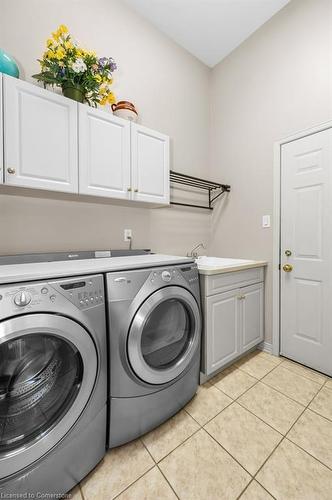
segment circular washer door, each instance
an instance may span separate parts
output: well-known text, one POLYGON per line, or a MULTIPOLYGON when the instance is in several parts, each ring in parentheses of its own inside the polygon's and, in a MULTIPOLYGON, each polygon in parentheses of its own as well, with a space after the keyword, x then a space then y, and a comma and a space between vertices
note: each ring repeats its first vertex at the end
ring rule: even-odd
POLYGON ((132 368, 138 377, 149 384, 165 384, 179 376, 190 363, 196 352, 200 341, 201 323, 199 308, 195 299, 189 291, 178 286, 169 286, 154 292, 140 307, 134 317, 129 331, 127 344, 128 356, 132 368))
POLYGON ((98 359, 95 345, 87 331, 79 324, 65 317, 48 314, 31 314, 6 320, 0 323, 0 478, 13 474, 36 461, 57 444, 78 420, 92 393, 98 372, 98 359))

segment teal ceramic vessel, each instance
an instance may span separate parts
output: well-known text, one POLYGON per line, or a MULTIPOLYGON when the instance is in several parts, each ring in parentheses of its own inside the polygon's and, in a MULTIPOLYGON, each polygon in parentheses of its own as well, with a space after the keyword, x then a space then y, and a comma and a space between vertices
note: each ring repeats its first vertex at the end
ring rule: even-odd
POLYGON ((4 73, 17 78, 19 77, 19 69, 17 64, 13 58, 2 50, 1 48, 0 50, 0 72, 4 73))

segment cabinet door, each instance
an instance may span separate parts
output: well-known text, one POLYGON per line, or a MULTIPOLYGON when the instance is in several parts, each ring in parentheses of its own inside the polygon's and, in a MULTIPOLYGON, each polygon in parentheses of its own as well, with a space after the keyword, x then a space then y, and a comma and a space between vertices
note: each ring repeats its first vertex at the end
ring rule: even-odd
POLYGON ((4 158, 5 180, 6 184, 33 188, 67 192, 78 192, 78 157, 77 134, 77 103, 53 92, 48 91, 26 82, 4 75, 3 80, 4 106, 4 158))
POLYGON ((132 124, 131 136, 132 156, 132 175, 133 199, 139 201, 167 204, 169 203, 169 137, 142 126, 136 124, 132 124))
POLYGON ((207 375, 222 367, 240 354, 239 335, 239 322, 240 316, 239 309, 241 301, 239 299, 239 290, 237 289, 229 292, 225 292, 214 296, 207 297, 205 311, 205 332, 206 372, 207 375))
POLYGON ((264 336, 264 284, 259 282, 258 284, 246 287, 240 289, 241 305, 241 336, 242 352, 243 352, 253 347, 262 341, 264 336))
POLYGON ((79 193, 123 199, 130 199, 130 189, 131 185, 130 172, 130 122, 116 117, 109 113, 83 105, 79 105, 79 193))
POLYGON ((4 177, 3 170, 3 82, 2 73, 0 73, 0 185, 3 184, 4 177))

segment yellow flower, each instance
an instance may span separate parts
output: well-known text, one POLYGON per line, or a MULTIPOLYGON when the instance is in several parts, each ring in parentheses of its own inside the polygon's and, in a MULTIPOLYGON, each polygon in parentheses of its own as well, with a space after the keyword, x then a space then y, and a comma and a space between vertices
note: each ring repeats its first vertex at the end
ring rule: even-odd
POLYGON ((68 28, 67 26, 62 24, 62 25, 59 26, 58 31, 59 32, 61 33, 59 34, 63 34, 68 33, 68 28))
POLYGON ((55 52, 54 54, 53 50, 50 49, 46 51, 43 56, 44 59, 54 59, 55 57, 55 52))
POLYGON ((53 46, 54 42, 54 40, 52 39, 48 39, 46 43, 47 47, 49 48, 53 46))
POLYGON ((73 45, 71 41, 65 41, 64 43, 64 47, 68 50, 73 49, 73 45))
POLYGON ((116 100, 114 94, 111 92, 108 94, 103 95, 99 102, 101 106, 102 105, 103 106, 107 104, 112 104, 116 102, 116 100))
POLYGON ((102 81, 102 79, 101 75, 97 74, 95 76, 95 80, 99 83, 103 82, 102 81))
POLYGON ((115 96, 111 91, 108 96, 108 103, 111 104, 115 103, 116 101, 115 96))
POLYGON ((58 41, 61 36, 69 32, 67 26, 61 24, 57 30, 58 31, 53 32, 52 35, 54 39, 58 41))
POLYGON ((60 61, 61 60, 64 58, 65 54, 65 52, 63 48, 62 47, 58 47, 55 52, 55 58, 60 61))

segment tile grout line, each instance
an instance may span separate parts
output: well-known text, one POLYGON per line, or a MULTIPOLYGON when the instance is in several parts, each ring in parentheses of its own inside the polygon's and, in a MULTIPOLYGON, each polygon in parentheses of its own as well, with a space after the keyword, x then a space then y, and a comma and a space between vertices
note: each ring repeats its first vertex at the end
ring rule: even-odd
MULTIPOLYGON (((180 500, 179 497, 173 487, 170 483, 168 479, 160 468, 157 461, 156 461, 143 441, 142 439, 141 441, 144 447, 151 457, 155 464, 155 465, 166 481, 175 495, 178 500, 180 500)), ((161 460, 163 460, 162 458, 161 460)))
MULTIPOLYGON (((321 414, 316 410, 312 408, 308 408, 310 411, 323 418, 329 422, 331 423, 332 421, 332 419, 329 418, 321 414)), ((319 393, 316 395, 317 396, 319 393)))
MULTIPOLYGON (((332 422, 328 418, 309 408, 310 405, 317 395, 321 392, 323 388, 330 390, 326 385, 332 379, 329 377, 322 383, 313 380, 286 367, 282 367, 292 373, 298 376, 320 385, 318 390, 306 406, 264 382, 262 381, 265 377, 283 364, 287 359, 278 363, 262 377, 258 379, 235 364, 229 366, 241 371, 241 372, 255 379, 255 383, 234 399, 222 390, 209 380, 206 383, 217 389, 231 400, 225 407, 203 424, 199 422, 184 408, 185 413, 193 419, 199 427, 197 430, 168 453, 157 462, 154 458, 141 438, 140 440, 153 462, 152 466, 134 481, 131 483, 113 498, 116 499, 147 474, 156 467, 162 475, 178 500, 180 498, 161 469, 159 464, 177 449, 183 445, 197 433, 202 430, 218 444, 251 478, 249 482, 237 498, 238 500, 255 480, 270 495, 275 498, 256 478, 259 473, 276 450, 285 439, 293 444, 322 465, 332 471, 332 469, 289 438, 288 435, 307 409, 308 410, 323 418, 328 422, 332 422), (236 401, 239 405, 268 426, 283 437, 282 438, 259 468, 253 475, 245 469, 246 468, 204 428, 208 424, 225 410, 231 406, 236 401), (303 410, 286 433, 284 434, 270 425, 242 404, 239 399, 258 384, 259 382, 299 405, 303 406, 303 410)), ((81 482, 78 483, 79 490, 82 500, 85 500, 81 482)))
POLYGON ((112 497, 112 500, 116 500, 118 498, 126 491, 132 486, 136 483, 142 478, 150 472, 155 466, 155 464, 152 466, 147 470, 140 476, 132 482, 127 486, 120 492, 114 497, 112 497))
MULTIPOLYGON (((224 448, 218 441, 214 439, 214 437, 209 434, 207 430, 203 428, 219 445, 223 449, 252 477, 252 480, 248 484, 244 490, 243 490, 238 498, 242 495, 249 485, 254 479, 257 480, 256 477, 257 475, 272 455, 284 440, 286 436, 290 431, 317 395, 325 384, 323 384, 307 405, 303 407, 303 410, 290 428, 285 435, 280 432, 275 430, 272 426, 268 426, 280 434, 282 437, 281 439, 261 465, 254 475, 252 475, 245 469, 243 465, 238 462, 232 455, 229 451, 224 448)), ((262 378, 257 380, 254 384, 235 399, 232 401, 238 403, 242 408, 243 406, 237 400, 252 388, 258 384, 258 382, 261 382, 263 378, 280 366, 283 363, 278 363, 274 368, 265 374, 262 378)), ((267 425, 270 425, 246 408, 244 407, 248 411, 253 414, 257 418, 258 418, 267 425)), ((273 498, 275 498, 262 484, 257 481, 273 498)), ((231 405, 228 406, 218 413, 218 415, 228 407, 231 405)), ((279 391, 276 391, 286 397, 287 396, 279 391)), ((253 376, 246 372, 244 372, 248 375, 253 376)), ((212 421, 214 417, 207 423, 212 421)), ((263 384, 269 387, 268 384, 263 384)), ((236 367, 239 369, 241 368, 236 367)), ((292 398, 287 398, 290 399, 292 398)), ((291 400, 294 401, 296 400, 291 400)))
MULTIPOLYGON (((287 436, 299 420, 314 399, 320 391, 321 387, 317 392, 304 408, 300 415, 298 417, 287 432, 283 437, 282 439, 267 458, 262 465, 255 474, 254 478, 260 485, 264 487, 259 481, 257 478, 257 476, 271 457, 273 454, 277 449, 285 440, 286 439, 288 440, 287 436)), ((298 446, 294 444, 293 442, 294 446, 298 446)), ((307 453, 304 449, 305 453, 307 453)))

